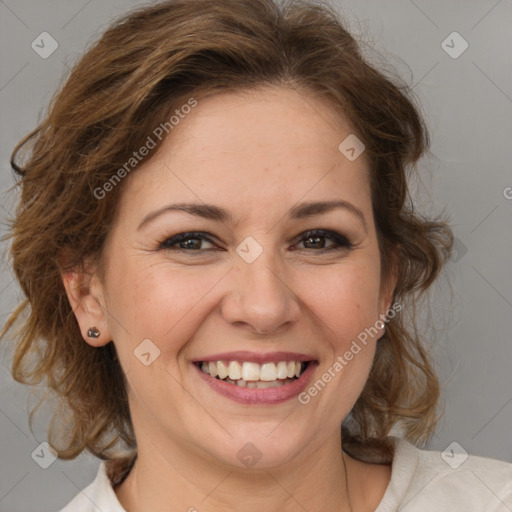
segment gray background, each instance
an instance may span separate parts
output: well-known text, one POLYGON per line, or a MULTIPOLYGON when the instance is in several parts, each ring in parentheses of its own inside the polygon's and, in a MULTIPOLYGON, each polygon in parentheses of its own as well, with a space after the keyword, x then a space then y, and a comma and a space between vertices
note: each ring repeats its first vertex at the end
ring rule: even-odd
MULTIPOLYGON (((446 403, 445 415, 428 448, 442 451, 455 440, 468 452, 512 462, 511 428, 512 424, 512 349, 509 320, 512 314, 511 255, 512 172, 512 73, 510 49, 512 45, 512 2, 508 0, 455 1, 397 0, 334 1, 358 37, 372 46, 412 85, 420 98, 432 135, 432 149, 420 181, 412 185, 419 208, 427 214, 445 211, 451 216, 457 251, 432 295, 432 315, 424 314, 434 346, 446 403), (451 58, 441 44, 454 30, 461 34, 470 46, 459 58, 451 58)), ((11 149, 22 136, 35 127, 63 74, 93 38, 99 36, 113 17, 141 3, 135 0, 4 0, 0 2, 1 66, 0 91, 1 125, 1 171, 0 176, 2 219, 12 210, 15 198, 9 190, 13 183, 9 165, 11 149), (30 45, 43 30, 48 32, 57 40, 59 47, 47 60, 40 57, 30 45)), ((0 370, 0 512, 57 511, 94 478, 99 461, 84 455, 71 462, 56 460, 46 471, 34 462, 30 455, 45 438, 45 413, 41 415, 32 434, 28 426, 26 406, 35 402, 25 387, 11 380, 7 355, 3 348, 0 370)), ((0 272, 0 319, 2 323, 21 295, 6 264, 4 244, 0 272)), ((446 40, 454 52, 461 48, 461 40, 446 40)))

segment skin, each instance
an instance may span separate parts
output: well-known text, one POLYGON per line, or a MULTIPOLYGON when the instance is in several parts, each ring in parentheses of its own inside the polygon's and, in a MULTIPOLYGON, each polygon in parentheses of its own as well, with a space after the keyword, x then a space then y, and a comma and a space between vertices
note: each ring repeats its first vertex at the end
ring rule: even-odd
POLYGON ((372 210, 367 161, 364 154, 351 163, 337 148, 352 131, 346 120, 325 99, 283 86, 236 93, 222 93, 201 99, 191 113, 177 125, 156 155, 126 178, 116 217, 102 255, 103 266, 89 265, 89 274, 69 273, 62 277, 85 341, 96 347, 113 340, 127 378, 129 400, 138 446, 138 460, 128 477, 115 491, 121 503, 129 512, 176 510, 218 511, 222 510, 269 511, 321 510, 374 511, 382 498, 391 475, 390 466, 362 463, 344 454, 349 484, 346 489, 340 426, 365 385, 382 329, 306 406, 293 399, 277 405, 250 405, 237 403, 214 392, 200 376, 190 361, 215 353, 239 350, 258 352, 287 351, 310 354, 319 362, 311 382, 317 381, 350 346, 353 340, 390 308, 395 280, 381 281, 379 253, 372 210), (182 212, 166 212, 137 229, 147 214, 176 202, 210 203, 226 209, 233 215, 233 224, 207 220, 182 212), (366 225, 349 210, 339 209, 301 220, 290 220, 287 212, 299 202, 343 199, 362 211, 366 225), (199 250, 159 249, 159 244, 168 237, 188 231, 208 232, 210 241, 188 241, 199 250), (355 246, 322 253, 320 244, 330 247, 335 241, 328 237, 311 244, 303 234, 309 229, 331 229, 346 237, 355 246), (264 251, 253 263, 247 263, 235 250, 248 235, 254 238, 264 251), (133 353, 144 339, 151 339, 161 354, 147 367, 133 353), (263 456, 255 466, 247 469, 236 453, 250 441, 263 456), (98 339, 87 338, 87 329, 94 325, 102 332, 98 339))

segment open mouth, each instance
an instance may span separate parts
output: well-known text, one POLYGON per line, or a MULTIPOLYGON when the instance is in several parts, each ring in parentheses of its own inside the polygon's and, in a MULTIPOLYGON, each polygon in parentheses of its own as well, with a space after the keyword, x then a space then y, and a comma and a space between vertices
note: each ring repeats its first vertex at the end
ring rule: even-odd
POLYGON ((200 361, 195 363, 202 372, 224 382, 244 388, 253 389, 263 389, 283 386, 295 382, 306 370, 311 361, 288 361, 270 362, 259 364, 255 362, 225 361, 210 361, 208 362, 200 361))

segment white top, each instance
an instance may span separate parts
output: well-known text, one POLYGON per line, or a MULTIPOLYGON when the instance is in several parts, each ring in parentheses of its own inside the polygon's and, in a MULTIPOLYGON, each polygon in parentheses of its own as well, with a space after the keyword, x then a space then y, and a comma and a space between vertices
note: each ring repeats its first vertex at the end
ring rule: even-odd
MULTIPOLYGON (((383 497, 375 512, 417 512, 512 512, 512 464, 497 460, 471 455, 462 455, 457 449, 444 452, 421 450, 406 440, 394 437, 395 447, 391 479, 383 497)), ((105 462, 102 462, 95 480, 59 512, 126 512, 119 502, 106 472, 105 462)))

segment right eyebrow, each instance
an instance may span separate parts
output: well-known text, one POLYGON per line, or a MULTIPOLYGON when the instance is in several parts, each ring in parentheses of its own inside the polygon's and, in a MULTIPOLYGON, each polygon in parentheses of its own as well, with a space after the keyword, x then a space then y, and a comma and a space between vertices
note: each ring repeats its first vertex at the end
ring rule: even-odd
POLYGON ((180 211, 207 219, 227 223, 232 223, 233 219, 232 215, 226 210, 214 205, 195 203, 180 203, 176 204, 168 205, 147 214, 139 225, 137 229, 141 229, 144 225, 163 214, 169 212, 180 211))

